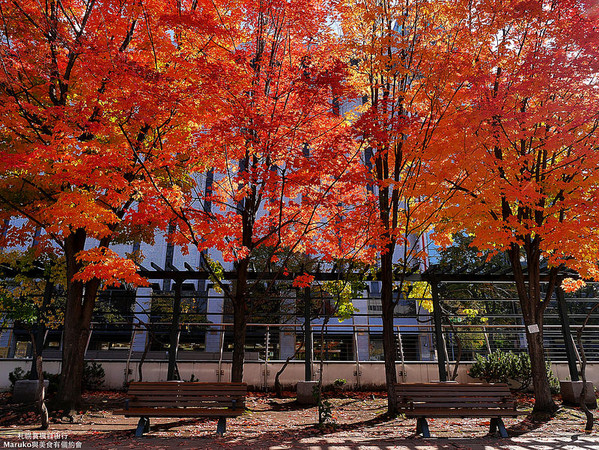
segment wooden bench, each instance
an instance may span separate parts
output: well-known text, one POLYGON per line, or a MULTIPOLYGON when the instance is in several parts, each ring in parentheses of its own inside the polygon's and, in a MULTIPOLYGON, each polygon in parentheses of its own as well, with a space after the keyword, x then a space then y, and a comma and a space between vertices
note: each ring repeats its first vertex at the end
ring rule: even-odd
POLYGON ((129 387, 128 394, 130 398, 126 402, 124 409, 114 411, 113 414, 124 415, 128 417, 140 417, 136 432, 138 437, 149 431, 149 417, 213 417, 218 418, 217 433, 222 435, 226 430, 226 417, 236 417, 242 415, 245 409, 245 398, 248 386, 244 383, 220 383, 168 381, 166 382, 132 382, 129 387))
POLYGON ((436 382, 432 383, 402 383, 396 384, 396 393, 400 411, 410 418, 417 418, 417 425, 416 434, 421 434, 425 437, 430 437, 427 418, 475 417, 490 418, 490 433, 494 434, 498 430, 501 437, 509 437, 501 417, 523 415, 523 413, 516 410, 515 400, 506 384, 436 382))

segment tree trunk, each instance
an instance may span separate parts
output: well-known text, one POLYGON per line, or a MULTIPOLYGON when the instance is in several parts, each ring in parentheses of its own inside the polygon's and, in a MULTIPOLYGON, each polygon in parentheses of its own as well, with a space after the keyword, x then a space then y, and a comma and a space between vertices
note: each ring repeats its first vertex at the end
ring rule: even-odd
POLYGON ((389 251, 381 256, 381 294, 384 356, 385 368, 385 373, 388 401, 388 412, 392 417, 398 413, 397 400, 395 393, 395 384, 397 383, 396 364, 396 357, 397 351, 394 330, 393 276, 392 265, 392 259, 393 251, 389 251))
MULTIPOLYGON (((32 344, 34 347, 34 355, 41 356, 45 342, 47 330, 46 323, 46 312, 50 305, 51 300, 54 288, 54 284, 51 280, 46 280, 44 292, 41 306, 39 309, 38 318, 38 322, 36 326, 35 338, 32 344)), ((30 379, 35 380, 39 378, 38 375, 37 364, 35 358, 32 364, 32 367, 30 379)))
POLYGON ((85 230, 79 229, 65 239, 65 255, 67 270, 67 294, 64 321, 62 363, 59 389, 57 401, 61 408, 70 411, 77 408, 81 401, 82 383, 84 367, 84 358, 90 332, 90 325, 97 292, 100 285, 100 280, 94 279, 84 284, 73 279, 74 275, 78 272, 81 266, 76 259, 77 254, 84 249, 86 238, 85 230))
POLYGON ((44 430, 48 429, 49 425, 49 419, 48 410, 45 404, 45 391, 43 371, 43 367, 42 358, 41 354, 35 354, 35 361, 36 371, 39 375, 38 377, 37 400, 37 404, 38 412, 40 415, 40 428, 44 430))
MULTIPOLYGON (((547 299, 551 298, 551 293, 547 293, 546 298, 541 300, 540 277, 540 263, 539 240, 528 237, 525 246, 527 262, 527 272, 525 276, 520 259, 520 246, 513 244, 508 251, 524 320, 528 345, 528 350, 531 362, 531 368, 535 401, 533 413, 552 414, 556 411, 557 407, 552 398, 546 369, 545 354, 543 342, 543 316, 547 299)), ((550 283, 551 287, 555 283, 550 283)))
POLYGON ((533 389, 535 397, 535 404, 533 409, 533 413, 554 413, 557 407, 553 401, 550 389, 546 366, 544 348, 542 338, 542 332, 532 333, 527 332, 528 349, 531 361, 532 378, 533 384, 533 389))
MULTIPOLYGON (((40 320, 36 326, 36 329, 34 333, 32 333, 32 340, 33 354, 41 356, 42 354, 44 343, 45 343, 46 327, 43 321, 40 320)), ((32 364, 29 380, 38 380, 38 374, 36 358, 34 356, 32 364)))
POLYGON ((246 310, 245 299, 238 299, 236 295, 234 302, 234 312, 233 335, 234 343, 233 348, 232 363, 231 382, 243 382, 243 377, 244 362, 245 350, 246 324, 246 310))
POLYGON ((247 312, 246 289, 247 291, 247 275, 249 264, 247 258, 239 262, 237 269, 237 279, 235 295, 233 297, 233 340, 234 338, 232 361, 231 382, 242 382, 243 378, 245 347, 247 320, 246 316, 247 312))
POLYGON ((171 324, 169 338, 169 349, 168 353, 169 359, 168 363, 167 378, 168 381, 175 380, 179 380, 180 378, 177 368, 177 359, 180 336, 181 299, 182 280, 175 280, 175 290, 173 302, 173 307, 171 324))
MULTIPOLYGON (((304 346, 303 342, 302 344, 297 347, 293 355, 287 357, 285 362, 279 371, 275 374, 274 385, 275 396, 278 398, 282 398, 282 387, 280 381, 280 377, 284 371, 287 367, 290 361, 296 357, 299 352, 304 346)), ((305 381, 310 381, 309 379, 305 381)))

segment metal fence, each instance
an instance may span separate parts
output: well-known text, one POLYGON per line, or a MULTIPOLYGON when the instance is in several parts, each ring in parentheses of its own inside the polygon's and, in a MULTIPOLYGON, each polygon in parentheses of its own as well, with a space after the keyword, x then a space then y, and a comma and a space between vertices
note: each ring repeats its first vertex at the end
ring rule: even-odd
MULTIPOLYGON (((473 361, 477 355, 485 355, 495 351, 526 352, 527 346, 518 300, 509 294, 498 298, 456 298, 451 291, 442 297, 444 350, 447 361, 473 361)), ((148 358, 166 358, 171 315, 168 306, 172 293, 155 293, 150 296, 133 296, 129 293, 121 303, 121 297, 112 295, 100 307, 95 316, 88 346, 88 355, 111 359, 137 359, 145 350, 148 358)), ((332 316, 326 326, 316 310, 311 321, 314 359, 322 357, 328 361, 382 361, 382 326, 377 296, 366 296, 355 301, 365 306, 350 319, 340 323, 332 316)), ((208 296, 190 290, 183 295, 183 321, 179 328, 180 338, 179 359, 228 361, 232 348, 232 326, 230 314, 221 296, 208 296), (221 302, 220 312, 211 312, 210 302, 221 302)), ((297 298, 281 296, 277 299, 279 308, 267 307, 254 316, 260 320, 248 323, 246 349, 248 358, 267 361, 285 360, 288 356, 298 361, 306 357, 301 348, 304 337, 303 317, 296 304, 297 298), (288 305, 284 310, 279 305, 288 305)), ((431 314, 420 306, 422 299, 405 299, 396 310, 397 361, 403 364, 419 361, 433 361, 438 359, 431 314)), ((31 356, 29 330, 17 323, 4 322, 0 336, 0 357, 26 358, 31 356)), ((545 313, 544 340, 548 361, 566 362, 565 345, 556 304, 553 300, 545 313)), ((594 286, 586 295, 566 299, 572 333, 576 335, 591 308, 599 301, 594 286)), ((582 337, 588 361, 599 361, 599 314, 594 314, 589 320, 582 337)), ((59 358, 62 339, 60 329, 47 331, 45 356, 59 358)))

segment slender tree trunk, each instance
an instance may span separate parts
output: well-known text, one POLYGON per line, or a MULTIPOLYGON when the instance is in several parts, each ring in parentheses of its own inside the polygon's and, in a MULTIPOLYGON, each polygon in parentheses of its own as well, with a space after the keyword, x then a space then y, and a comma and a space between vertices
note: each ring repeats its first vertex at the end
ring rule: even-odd
MULTIPOLYGON (((54 288, 54 284, 51 280, 46 280, 44 292, 41 306, 39 310, 38 318, 38 322, 36 326, 35 337, 34 341, 32 343, 34 347, 34 355, 42 356, 43 347, 44 347, 47 328, 45 323, 46 317, 46 312, 50 304, 54 288)), ((35 380, 39 378, 38 376, 37 363, 34 358, 32 365, 31 375, 30 379, 35 380)))
POLYGON ((42 360, 42 356, 41 353, 35 355, 36 367, 36 371, 39 375, 38 376, 37 401, 37 406, 40 417, 41 429, 44 430, 48 429, 49 425, 49 417, 47 408, 45 404, 45 391, 42 360))
POLYGON ((180 335, 181 300, 181 296, 182 280, 175 280, 175 290, 173 302, 173 307, 172 316, 169 339, 169 360, 167 374, 167 381, 180 379, 180 378, 177 368, 177 359, 180 335))
MULTIPOLYGON (((32 343, 33 351, 34 355, 37 355, 41 356, 42 354, 45 339, 46 328, 43 322, 39 321, 37 325, 34 333, 32 333, 32 343)), ((37 380, 38 378, 37 363, 35 357, 32 362, 32 366, 30 375, 29 380, 37 380)))
POLYGON ((582 339, 582 335, 591 316, 599 306, 597 303, 587 314, 582 326, 577 330, 577 341, 580 352, 581 364, 580 371, 582 386, 579 398, 579 405, 585 414, 586 419, 585 428, 585 432, 590 432, 593 430, 594 416, 590 410, 586 403, 587 389, 587 381, 586 372, 587 360, 582 339))
POLYGON ((319 426, 324 426, 329 417, 328 414, 330 414, 330 404, 328 405, 323 398, 323 383, 324 361, 324 353, 325 347, 324 336, 325 330, 330 320, 330 316, 328 313, 324 318, 320 333, 320 344, 319 367, 319 374, 317 388, 318 416, 318 422, 319 426))
POLYGON ((395 386, 397 382, 396 365, 396 360, 397 350, 394 331, 393 273, 392 260, 393 251, 389 251, 381 256, 381 294, 382 314, 383 336, 383 345, 385 369, 385 376, 387 388, 388 406, 388 413, 393 416, 397 414, 398 410, 395 386))
POLYGON ((275 394, 277 398, 282 398, 282 387, 280 381, 280 377, 283 373, 287 367, 290 361, 295 358, 301 349, 303 349, 304 345, 303 343, 297 347, 293 355, 287 357, 285 362, 279 371, 275 374, 274 385, 275 394))

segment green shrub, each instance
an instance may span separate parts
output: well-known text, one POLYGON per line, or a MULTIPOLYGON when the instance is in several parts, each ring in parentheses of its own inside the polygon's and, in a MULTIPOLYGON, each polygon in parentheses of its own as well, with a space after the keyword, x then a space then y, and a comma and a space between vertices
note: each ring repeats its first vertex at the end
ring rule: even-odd
MULTIPOLYGON (((494 382, 509 383, 514 389, 523 391, 529 389, 532 383, 532 372, 530 358, 527 353, 523 353, 503 352, 498 350, 485 357, 476 354, 476 360, 468 372, 469 376, 473 378, 481 379, 487 382, 494 382)), ((559 390, 559 382, 551 370, 550 363, 547 361, 547 374, 552 392, 556 394, 559 390)))
POLYGON ((335 381, 334 379, 333 386, 334 390, 340 390, 347 384, 347 380, 345 379, 336 379, 335 381))
MULTIPOLYGON (((26 380, 30 379, 31 372, 29 371, 25 372, 24 370, 18 367, 16 369, 9 373, 9 380, 11 384, 11 391, 13 390, 15 385, 16 381, 21 380, 26 380)), ((44 379, 49 381, 48 393, 54 393, 58 391, 60 376, 59 374, 53 374, 43 371, 44 379)))
POLYGON ((82 386, 85 390, 96 390, 101 389, 104 384, 105 378, 105 372, 101 364, 94 362, 86 362, 84 369, 83 375, 82 386))
MULTIPOLYGON (((25 372, 22 368, 18 367, 17 368, 8 374, 11 386, 11 390, 13 389, 16 382, 16 381, 21 380, 28 378, 25 372)), ((29 372, 26 373, 29 374, 29 372)))
MULTIPOLYGON (((100 363, 92 362, 85 364, 82 383, 82 387, 87 390, 97 390, 102 388, 105 380, 105 372, 100 363)), ((18 367, 16 369, 9 373, 9 380, 11 384, 11 391, 14 387, 14 385, 17 380, 25 380, 30 378, 31 371, 25 372, 22 368, 18 367)), ((57 393, 60 380, 60 374, 53 374, 43 371, 44 379, 49 380, 49 393, 57 393)))

